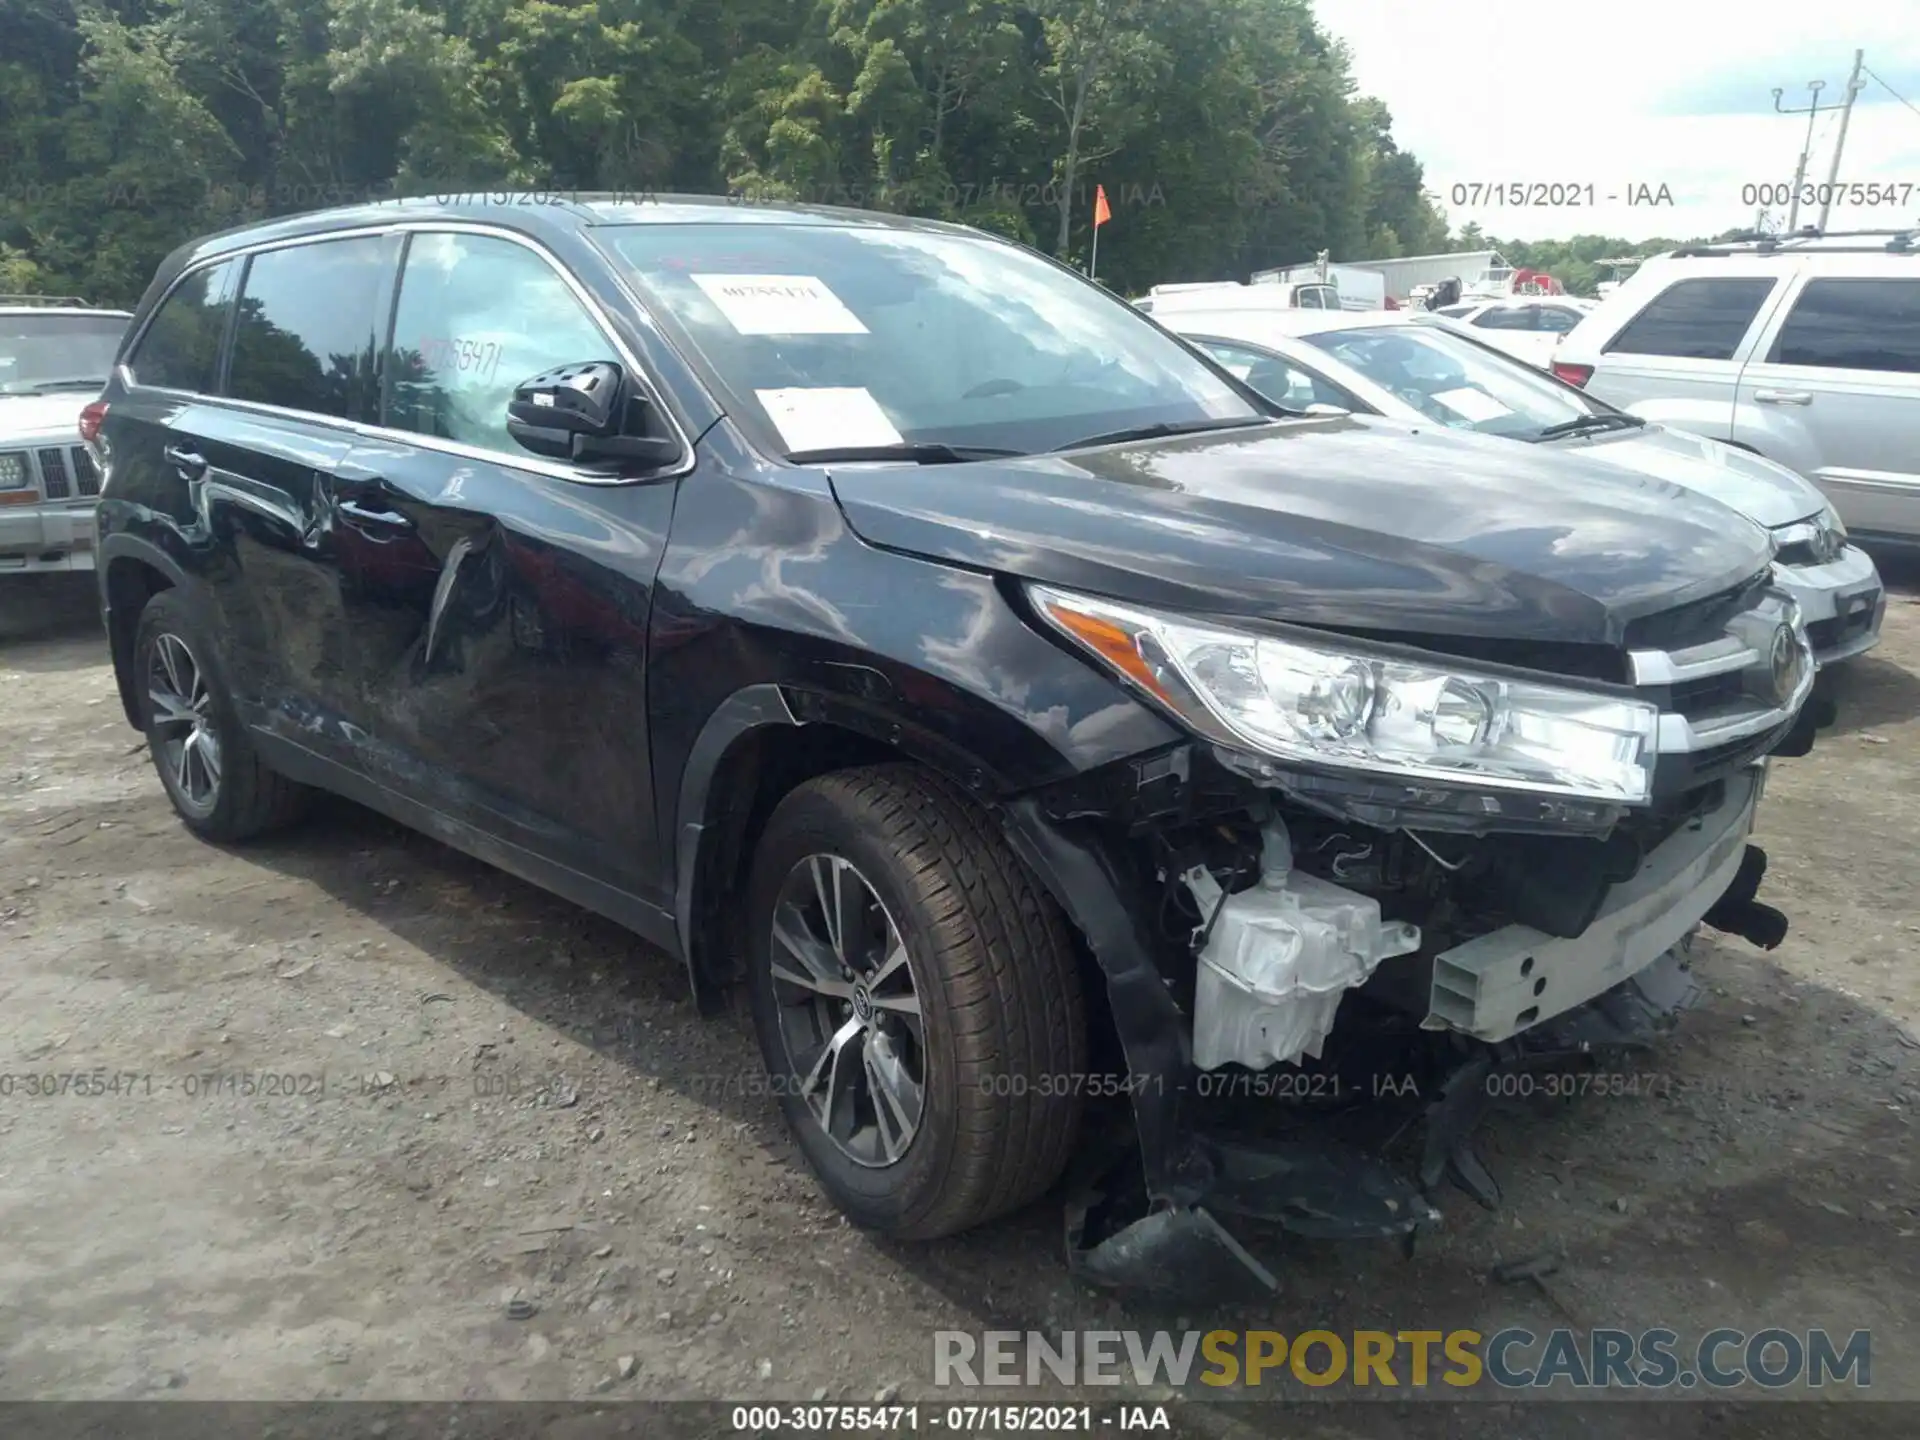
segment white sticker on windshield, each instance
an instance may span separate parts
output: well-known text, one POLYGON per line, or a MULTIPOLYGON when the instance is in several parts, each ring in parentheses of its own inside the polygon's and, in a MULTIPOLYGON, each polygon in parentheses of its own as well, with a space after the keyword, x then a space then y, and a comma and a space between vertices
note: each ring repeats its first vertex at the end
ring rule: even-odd
POLYGON ((757 390, 756 395, 791 450, 799 452, 821 449, 901 444, 903 438, 868 390, 861 388, 793 388, 757 390))
POLYGON ((1473 423, 1491 421, 1513 413, 1511 409, 1482 390, 1472 387, 1462 387, 1447 391, 1434 393, 1431 398, 1473 423))
POLYGON ((739 333, 746 335, 865 334, 869 332, 857 316, 819 278, 802 275, 696 274, 691 276, 739 333))

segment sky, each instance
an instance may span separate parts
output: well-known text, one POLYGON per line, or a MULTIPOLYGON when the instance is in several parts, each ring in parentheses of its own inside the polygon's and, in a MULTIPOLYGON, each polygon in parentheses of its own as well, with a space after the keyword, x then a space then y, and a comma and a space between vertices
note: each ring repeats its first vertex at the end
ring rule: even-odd
MULTIPOLYGON (((1359 89, 1387 103, 1397 143, 1422 161, 1428 187, 1456 229, 1470 220, 1500 239, 1538 240, 1596 233, 1629 239, 1689 238, 1756 223, 1757 207, 1743 187, 1771 184, 1786 192, 1807 133, 1808 117, 1776 114, 1772 89, 1783 89, 1782 105, 1805 108, 1810 80, 1825 80, 1819 104, 1842 102, 1855 48, 1865 49, 1865 64, 1913 107, 1867 76, 1851 117, 1839 180, 1905 187, 1892 204, 1851 206, 1835 201, 1828 229, 1920 225, 1920 0, 1823 0, 1810 4, 1737 3, 1733 0, 1609 0, 1605 4, 1495 7, 1463 0, 1312 0, 1322 26, 1349 46, 1359 89), (1580 208, 1487 203, 1488 190, 1517 182, 1578 191, 1580 208), (1673 203, 1628 204, 1642 186, 1655 197, 1664 184, 1673 203), (1484 198, 1476 208, 1466 191, 1477 184, 1484 198)), ((1808 182, 1824 183, 1839 125, 1838 110, 1816 116, 1808 182)), ((1769 210, 1778 226, 1788 218, 1785 198, 1769 210)), ((1817 203, 1798 222, 1818 221, 1817 203)))

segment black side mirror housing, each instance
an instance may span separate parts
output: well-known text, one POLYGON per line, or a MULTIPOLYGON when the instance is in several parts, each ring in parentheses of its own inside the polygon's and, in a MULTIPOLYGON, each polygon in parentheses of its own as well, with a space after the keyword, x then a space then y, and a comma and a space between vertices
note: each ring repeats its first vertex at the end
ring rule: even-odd
POLYGON ((646 434, 648 413, 658 405, 616 362, 596 361, 563 365, 540 373, 517 385, 507 405, 507 430, 519 445, 538 455, 579 463, 635 461, 651 466, 671 465, 682 456, 681 445, 671 437, 646 434))

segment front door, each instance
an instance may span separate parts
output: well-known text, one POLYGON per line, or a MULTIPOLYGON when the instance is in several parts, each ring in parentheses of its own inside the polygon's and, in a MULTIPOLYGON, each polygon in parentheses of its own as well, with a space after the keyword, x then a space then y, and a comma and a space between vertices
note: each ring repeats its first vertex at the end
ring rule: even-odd
MULTIPOLYGON (((652 594, 674 504, 674 481, 608 482, 524 451, 505 431, 505 405, 516 384, 558 364, 604 359, 631 366, 590 306, 544 253, 502 234, 447 229, 409 235, 388 344, 382 435, 363 437, 330 481, 337 527, 355 532, 364 582, 344 591, 371 702, 363 764, 379 782, 578 876, 665 907, 649 762, 646 641, 652 594)), ((562 876, 548 882, 581 893, 562 876)))
POLYGON ((1786 314, 1739 377, 1737 436, 1764 454, 1809 476, 1829 495, 1848 527, 1868 534, 1920 539, 1920 278, 1810 277, 1784 308, 1786 314))

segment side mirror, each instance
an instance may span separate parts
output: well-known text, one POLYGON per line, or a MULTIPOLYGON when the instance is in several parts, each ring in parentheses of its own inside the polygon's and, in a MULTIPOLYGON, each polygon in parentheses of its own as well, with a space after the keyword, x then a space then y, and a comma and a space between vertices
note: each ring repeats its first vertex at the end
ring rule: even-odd
POLYGON ((597 361, 564 365, 539 373, 516 386, 507 405, 507 430, 517 443, 535 454, 580 463, 632 460, 658 466, 679 460, 682 448, 674 438, 647 433, 649 413, 658 407, 637 380, 630 379, 617 363, 597 361))
POLYGON ((1305 413, 1310 416, 1338 417, 1347 415, 1352 412, 1342 407, 1323 402, 1316 402, 1307 406, 1305 413))

